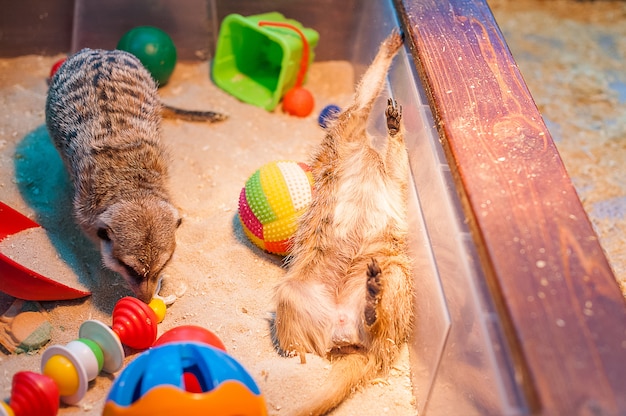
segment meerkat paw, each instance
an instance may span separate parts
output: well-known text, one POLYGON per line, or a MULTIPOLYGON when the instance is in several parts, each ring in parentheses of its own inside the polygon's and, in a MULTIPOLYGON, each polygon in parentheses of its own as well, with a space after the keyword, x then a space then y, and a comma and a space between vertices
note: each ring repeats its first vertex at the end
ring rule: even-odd
POLYGON ((153 298, 160 298, 167 306, 172 305, 175 301, 183 296, 186 292, 188 287, 186 279, 180 277, 175 279, 165 275, 159 279, 159 281, 153 298))
POLYGON ((388 99, 387 108, 385 113, 387 120, 387 127, 390 135, 395 136, 398 132, 400 128, 400 124, 402 116, 402 107, 398 105, 396 101, 391 98, 388 99))
POLYGON ((371 327, 375 322, 377 318, 376 308, 379 302, 381 289, 382 289, 381 274, 381 270, 376 260, 372 258, 372 262, 367 267, 366 297, 365 316, 365 321, 367 325, 371 327))

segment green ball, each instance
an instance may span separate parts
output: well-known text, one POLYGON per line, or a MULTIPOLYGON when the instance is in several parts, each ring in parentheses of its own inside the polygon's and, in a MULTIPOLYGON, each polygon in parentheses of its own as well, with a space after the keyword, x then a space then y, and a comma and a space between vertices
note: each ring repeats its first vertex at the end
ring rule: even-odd
POLYGON ((132 29, 124 34, 117 45, 117 49, 126 51, 136 56, 151 74, 160 87, 165 85, 168 81, 174 69, 177 58, 177 54, 175 46, 170 36, 162 30, 151 26, 140 26, 132 29))

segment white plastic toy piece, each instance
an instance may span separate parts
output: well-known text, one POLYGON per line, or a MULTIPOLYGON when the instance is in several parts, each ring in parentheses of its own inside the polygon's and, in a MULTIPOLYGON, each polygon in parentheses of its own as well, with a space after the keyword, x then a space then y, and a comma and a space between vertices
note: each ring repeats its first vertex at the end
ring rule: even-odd
POLYGON ((60 397, 61 401, 70 405, 76 404, 83 398, 87 391, 88 387, 88 382, 87 371, 81 359, 71 350, 66 347, 59 345, 53 345, 44 351, 42 355, 41 366, 41 371, 42 373, 47 362, 54 356, 58 355, 63 356, 69 360, 77 371, 79 384, 76 390, 73 394, 60 397))
POLYGON ((117 334, 110 328, 104 324, 96 320, 87 320, 79 327, 79 337, 89 339, 99 345, 103 352, 104 360, 103 371, 112 374, 121 369, 125 355, 123 347, 117 334))

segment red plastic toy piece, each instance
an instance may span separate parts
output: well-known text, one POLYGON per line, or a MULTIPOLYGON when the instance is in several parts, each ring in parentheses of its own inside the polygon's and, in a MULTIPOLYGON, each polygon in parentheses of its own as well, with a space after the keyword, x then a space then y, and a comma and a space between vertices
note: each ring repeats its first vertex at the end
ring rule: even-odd
POLYGON ((226 349, 220 338, 211 331, 205 328, 193 325, 185 325, 173 328, 167 331, 159 337, 153 346, 156 347, 164 344, 176 342, 199 342, 226 351, 226 349))
POLYGON ((204 393, 200 383, 197 378, 194 374, 186 371, 183 375, 184 387, 186 392, 193 393, 204 393))
POLYGON ((283 98, 283 110, 288 113, 300 117, 306 117, 313 111, 314 105, 314 99, 310 91, 302 87, 294 87, 285 94, 283 98))
POLYGON ((56 72, 57 72, 61 65, 65 62, 67 58, 61 58, 55 62, 51 68, 49 76, 49 78, 52 78, 56 72))
POLYGON ((16 416, 53 416, 57 415, 59 404, 59 391, 57 386, 51 378, 38 373, 27 371, 22 371, 15 374, 12 380, 12 393, 10 398, 9 405, 13 410, 16 416))
MULTIPOLYGON (((0 291, 20 299, 37 301, 64 300, 81 298, 92 294, 65 285, 44 276, 16 262, 0 252, 0 291)), ((0 241, 11 235, 30 228, 39 227, 37 223, 0 201, 0 241)))
POLYGON ((129 347, 136 349, 146 349, 153 345, 156 339, 158 318, 153 310, 146 304, 134 297, 124 297, 118 301, 114 308, 112 315, 112 329, 119 337, 121 342, 129 347))

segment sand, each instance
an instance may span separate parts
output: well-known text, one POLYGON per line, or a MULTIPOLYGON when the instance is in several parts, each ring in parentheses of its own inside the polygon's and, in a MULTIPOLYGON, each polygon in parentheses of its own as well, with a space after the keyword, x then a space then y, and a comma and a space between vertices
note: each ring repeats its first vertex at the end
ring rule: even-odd
MULTIPOLYGON (((215 125, 166 120, 163 125, 163 140, 172 154, 171 185, 174 200, 184 217, 177 235, 178 249, 167 271, 163 295, 184 294, 169 307, 165 319, 159 326, 159 334, 177 326, 191 324, 208 328, 220 337, 230 354, 246 367, 263 392, 270 415, 289 415, 293 408, 324 381, 330 367, 328 361, 309 354, 304 365, 298 357, 287 358, 277 355, 269 335, 269 320, 273 306, 271 300, 272 289, 285 273, 281 257, 262 252, 247 240, 236 217, 239 193, 247 178, 262 165, 273 160, 307 161, 312 150, 323 136, 323 131, 317 124, 317 114, 327 103, 345 105, 351 96, 354 85, 352 67, 345 62, 325 62, 312 65, 307 85, 316 98, 316 108, 308 118, 290 117, 279 110, 271 112, 242 103, 215 87, 210 81, 208 63, 179 64, 168 85, 159 90, 165 103, 183 108, 221 111, 231 116, 228 120, 215 125)), ((4 110, 0 117, 0 200, 41 224, 45 230, 50 250, 26 246, 28 252, 39 252, 50 265, 48 271, 63 262, 77 283, 92 290, 92 297, 76 301, 42 302, 53 328, 51 344, 65 344, 77 337, 80 324, 87 319, 97 319, 109 325, 114 304, 120 298, 129 294, 120 277, 103 269, 97 250, 78 230, 70 215, 71 188, 61 161, 51 142, 44 125, 45 80, 52 65, 59 57, 27 56, 0 60, 0 104, 4 110)), ((415 415, 406 347, 390 376, 376 380, 357 392, 335 411, 333 415, 415 415)), ((60 414, 100 415, 114 377, 103 373, 92 382, 86 396, 77 406, 62 406, 60 414)), ((32 354, 0 355, 0 393, 4 399, 10 396, 12 375, 19 370, 40 371, 41 355, 40 351, 32 354)), ((5 310, 13 299, 0 293, 0 309, 5 310)), ((126 364, 139 353, 127 349, 126 364)))
POLYGON ((31 270, 70 288, 86 292, 90 289, 82 284, 80 277, 74 270, 61 256, 47 234, 46 230, 41 227, 33 227, 11 235, 0 241, 0 252, 17 263, 31 270))

